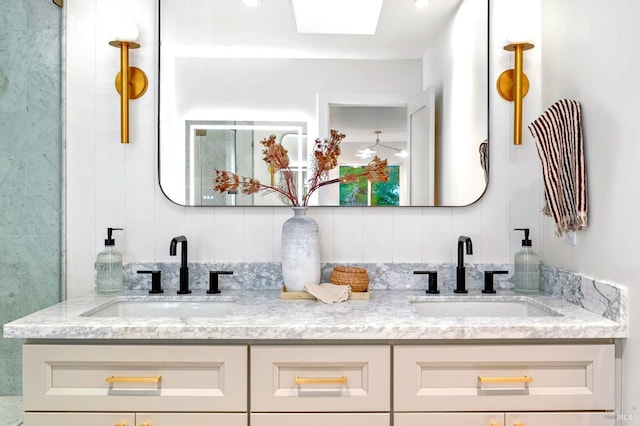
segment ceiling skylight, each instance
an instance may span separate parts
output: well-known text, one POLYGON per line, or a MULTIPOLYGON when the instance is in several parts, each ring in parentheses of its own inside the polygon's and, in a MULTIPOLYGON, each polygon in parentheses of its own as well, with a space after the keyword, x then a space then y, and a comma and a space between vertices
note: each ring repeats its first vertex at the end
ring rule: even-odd
POLYGON ((375 34, 383 0, 292 0, 293 7, 298 33, 337 34, 347 34, 370 35, 375 34))

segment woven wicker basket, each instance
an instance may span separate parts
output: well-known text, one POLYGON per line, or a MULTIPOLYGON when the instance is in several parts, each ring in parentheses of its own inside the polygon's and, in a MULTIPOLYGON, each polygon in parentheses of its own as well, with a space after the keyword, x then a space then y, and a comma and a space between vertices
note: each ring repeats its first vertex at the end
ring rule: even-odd
POLYGON ((366 269, 362 268, 342 266, 335 266, 330 274, 329 281, 334 284, 343 285, 350 285, 352 292, 362 292, 367 291, 369 283, 369 278, 366 269))

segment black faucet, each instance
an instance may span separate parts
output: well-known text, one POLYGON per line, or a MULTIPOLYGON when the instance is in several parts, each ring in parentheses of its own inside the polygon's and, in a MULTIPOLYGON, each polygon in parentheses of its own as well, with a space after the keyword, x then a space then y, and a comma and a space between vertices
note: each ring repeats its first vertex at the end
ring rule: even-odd
POLYGON ((427 274, 428 276, 428 287, 426 291, 426 293, 431 294, 439 294, 440 292, 437 288, 437 271, 415 271, 412 273, 417 274, 427 274))
POLYGON ((463 246, 466 245, 466 251, 467 255, 473 255, 472 239, 464 235, 459 237, 458 242, 457 252, 458 256, 458 264, 456 270, 456 288, 453 293, 467 293, 465 282, 465 276, 464 259, 463 246))
POLYGON ((209 289, 207 290, 207 294, 217 294, 221 292, 219 288, 219 274, 229 275, 233 275, 233 271, 209 271, 209 289))
POLYGON ((180 276, 179 289, 176 294, 188 294, 192 292, 189 289, 189 276, 187 258, 187 240, 185 236, 176 236, 171 241, 169 254, 172 256, 176 256, 176 249, 177 243, 181 243, 181 259, 180 276))

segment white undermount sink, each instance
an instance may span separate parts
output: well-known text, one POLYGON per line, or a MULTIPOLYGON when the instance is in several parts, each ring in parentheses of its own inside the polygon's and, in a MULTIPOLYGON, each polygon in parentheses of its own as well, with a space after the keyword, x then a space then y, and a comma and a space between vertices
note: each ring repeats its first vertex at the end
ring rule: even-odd
POLYGON ((233 298, 221 296, 206 300, 118 300, 92 310, 81 315, 87 317, 137 317, 141 318, 164 317, 178 318, 201 317, 220 317, 230 313, 234 305, 233 298))
POLYGON ((417 313, 422 316, 439 318, 452 317, 462 318, 471 317, 544 317, 561 316, 561 314, 551 309, 524 298, 502 299, 493 299, 489 296, 484 300, 480 300, 476 298, 470 299, 459 297, 447 298, 444 296, 441 298, 411 298, 409 302, 417 313))

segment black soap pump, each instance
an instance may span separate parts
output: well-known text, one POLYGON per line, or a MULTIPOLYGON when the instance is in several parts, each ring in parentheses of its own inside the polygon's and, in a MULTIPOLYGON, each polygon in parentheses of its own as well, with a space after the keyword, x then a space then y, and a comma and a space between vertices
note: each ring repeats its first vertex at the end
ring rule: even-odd
POLYGON ((113 231, 118 230, 123 230, 123 228, 113 228, 109 227, 107 230, 107 239, 104 239, 105 249, 98 253, 95 266, 96 270, 96 292, 99 294, 112 294, 122 292, 123 288, 123 257, 121 253, 115 250, 115 241, 112 236, 113 231))
POLYGON ((516 228, 516 230, 524 231, 524 238, 522 241, 522 248, 514 255, 514 292, 524 294, 537 294, 540 290, 540 272, 541 260, 539 255, 531 248, 532 242, 529 238, 529 228, 516 228))

